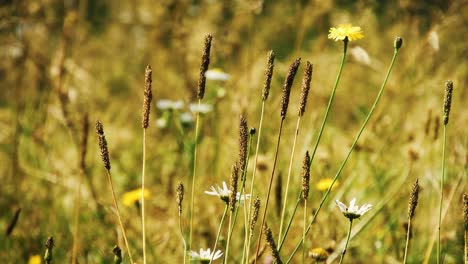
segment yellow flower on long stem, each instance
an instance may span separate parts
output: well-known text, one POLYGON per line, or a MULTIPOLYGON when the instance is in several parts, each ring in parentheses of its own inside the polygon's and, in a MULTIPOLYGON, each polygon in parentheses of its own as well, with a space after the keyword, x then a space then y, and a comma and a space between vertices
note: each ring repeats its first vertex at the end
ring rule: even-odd
MULTIPOLYGON (((122 203, 127 206, 133 206, 135 203, 140 201, 141 197, 141 188, 130 191, 129 191, 123 194, 122 199, 122 203)), ((144 192, 144 197, 146 200, 150 197, 150 193, 149 190, 145 189, 144 192)))
POLYGON ((328 38, 336 41, 341 40, 345 40, 347 36, 349 41, 357 40, 360 39, 364 38, 364 35, 362 30, 361 27, 356 26, 352 26, 352 24, 341 24, 336 28, 334 27, 330 28, 328 38))

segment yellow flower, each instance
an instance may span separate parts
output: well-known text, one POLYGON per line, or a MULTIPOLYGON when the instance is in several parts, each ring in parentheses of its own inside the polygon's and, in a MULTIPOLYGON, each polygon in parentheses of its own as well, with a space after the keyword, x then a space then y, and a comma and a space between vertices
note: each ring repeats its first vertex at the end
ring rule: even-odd
POLYGON ((28 261, 28 264, 41 264, 41 256, 39 255, 34 255, 30 257, 28 261))
POLYGON ((327 260, 328 256, 328 252, 325 249, 321 248, 314 248, 309 251, 309 256, 318 262, 321 262, 327 260))
MULTIPOLYGON (((133 206, 136 202, 140 201, 141 197, 141 188, 130 191, 129 191, 123 194, 122 201, 123 199, 123 204, 127 206, 133 206)), ((149 190, 145 189, 144 192, 144 198, 147 199, 150 197, 150 193, 149 190)))
MULTIPOLYGON (((329 188, 333 181, 333 179, 331 178, 324 178, 326 179, 321 179, 316 185, 317 190, 321 191, 325 191, 329 188)), ((333 189, 339 185, 339 183, 340 182, 336 181, 332 188, 333 189)))
POLYGON ((364 38, 364 35, 361 28, 356 26, 357 27, 355 27, 350 24, 340 24, 337 29, 334 27, 330 28, 328 37, 329 39, 333 39, 336 41, 340 40, 344 40, 347 36, 349 41, 351 41, 356 40, 364 38))

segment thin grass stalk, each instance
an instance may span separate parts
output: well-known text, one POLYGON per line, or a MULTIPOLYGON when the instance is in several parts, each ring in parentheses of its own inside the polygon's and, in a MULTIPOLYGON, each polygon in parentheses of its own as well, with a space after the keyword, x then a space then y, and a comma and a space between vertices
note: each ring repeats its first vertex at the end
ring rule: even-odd
POLYGON ((184 185, 180 182, 179 182, 176 189, 177 194, 176 199, 176 200, 178 207, 178 221, 180 233, 183 244, 184 249, 183 254, 184 264, 186 263, 186 259, 187 245, 185 239, 183 230, 182 225, 182 204, 184 196, 184 185))
POLYGON ((280 251, 285 241, 291 226, 294 218, 297 211, 297 209, 301 200, 301 199, 299 196, 296 201, 296 203, 290 218, 287 226, 286 227, 284 234, 281 240, 282 241, 279 241, 278 251, 280 251))
MULTIPOLYGON (((196 115, 195 136, 194 142, 193 161, 192 173, 191 194, 190 204, 189 219, 190 223, 189 234, 189 243, 188 247, 190 251, 191 250, 193 230, 193 218, 194 198, 195 182, 197 166, 197 150, 198 140, 199 130, 200 114, 198 111, 196 115)), ((198 107, 200 107, 201 103, 201 99, 199 99, 198 102, 198 107)))
POLYGON ((114 207, 115 207, 120 227, 122 231, 122 235, 124 239, 125 246, 126 246, 130 261, 130 263, 134 263, 132 255, 130 251, 129 245, 125 229, 121 218, 121 214, 118 206, 117 199, 114 188, 111 175, 110 170, 106 170, 107 174, 108 182, 110 186, 113 198, 114 207))
POLYGON ((285 191, 284 198, 283 206, 281 215, 280 226, 279 232, 278 241, 280 241, 282 236, 283 225, 287 203, 288 193, 289 189, 289 185, 292 172, 292 167, 294 159, 295 150, 300 126, 301 116, 298 116, 297 121, 295 132, 292 149, 291 152, 287 178, 285 191))
POLYGON ((303 222, 303 235, 302 239, 304 242, 302 245, 302 263, 305 263, 306 247, 306 234, 307 216, 307 200, 304 200, 304 205, 303 222))
POLYGON ((146 129, 143 129, 143 138, 142 163, 142 173, 141 184, 142 182, 141 191, 141 214, 142 232, 142 236, 143 256, 143 263, 146 264, 146 241, 145 220, 145 199, 144 195, 145 189, 145 176, 146 156, 146 129))
POLYGON ((407 257, 408 253, 409 243, 411 236, 412 229, 411 222, 415 214, 415 210, 418 203, 419 193, 420 189, 419 187, 418 178, 413 185, 411 191, 408 206, 408 214, 407 219, 408 217, 408 223, 406 240, 404 256, 404 259, 403 263, 405 264, 407 261, 407 257))
POLYGON ((255 256, 255 264, 257 263, 258 257, 257 259, 259 252, 261 243, 261 239, 263 231, 263 227, 265 223, 266 214, 269 202, 269 198, 270 196, 274 173, 275 172, 278 155, 282 131, 284 120, 285 119, 281 119, 278 135, 277 143, 276 148, 275 155, 272 172, 269 183, 269 185, 266 199, 264 211, 263 213, 261 227, 256 251, 255 256))
MULTIPOLYGON (((221 220, 219 225, 215 241, 212 252, 215 252, 216 250, 217 244, 219 240, 220 235, 222 228, 223 222, 224 224, 225 217, 228 211, 229 206, 230 205, 226 204, 221 220)), ((214 255, 213 253, 209 263, 211 264, 213 260, 214 255)))
MULTIPOLYGON (((251 207, 247 208, 247 202, 245 202, 244 209, 244 227, 245 231, 244 235, 245 235, 243 250, 242 255, 242 259, 241 261, 243 262, 245 255, 246 248, 245 248, 248 241, 249 227, 249 218, 250 208, 251 207)), ((245 190, 246 177, 247 173, 247 167, 249 163, 251 147, 253 139, 253 134, 255 133, 255 129, 252 128, 251 130, 249 142, 248 147, 248 153, 246 166, 244 170, 242 178, 243 180, 240 195, 242 195, 244 190, 245 190), (254 131, 252 134, 252 130, 254 131)), ((251 204, 252 196, 251 194, 249 201, 249 205, 251 204)))
MULTIPOLYGON (((246 178, 247 168, 249 163, 251 146, 253 138, 253 134, 251 130, 250 137, 247 149, 247 155, 245 167, 241 176, 242 178, 242 185, 241 189, 239 193, 239 198, 240 200, 243 194, 244 196, 246 178)), ((233 221, 232 226, 230 224, 229 230, 230 228, 229 233, 232 235, 233 230, 235 226, 241 200, 239 203, 236 207, 234 213, 234 217, 233 221)), ((248 229, 247 214, 248 210, 245 208, 246 206, 244 205, 244 216, 245 214, 244 220, 245 228, 244 226, 245 232, 245 236, 247 236, 248 229)), ((228 240, 229 242, 229 237, 228 236, 228 240)), ((229 243, 227 244, 229 247, 229 243)))
POLYGON ((343 262, 344 257, 346 253, 347 248, 350 238, 352 226, 353 221, 354 220, 350 219, 350 223, 348 233, 347 238, 344 249, 343 250, 341 254, 341 255, 339 263, 340 264, 343 262))
POLYGON ((232 233, 233 229, 231 228, 232 224, 233 217, 233 213, 231 212, 229 215, 228 233, 227 243, 225 253, 224 263, 227 264, 228 262, 228 258, 230 245, 230 241, 232 236, 232 233))
MULTIPOLYGON (((250 249, 251 240, 253 236, 253 231, 255 227, 255 225, 258 219, 258 215, 260 208, 260 201, 257 196, 257 198, 255 200, 253 208, 253 215, 249 222, 250 226, 249 231, 249 235, 248 240, 246 244, 246 250, 245 259, 245 263, 249 263, 249 258, 248 260, 250 249)), ((244 261, 244 257, 243 260, 241 261, 244 261)))
POLYGON ((281 109, 280 113, 281 119, 278 136, 273 167, 272 172, 270 179, 264 212, 263 214, 261 227, 255 257, 255 264, 257 263, 261 243, 261 239, 263 231, 265 225, 266 215, 268 208, 270 194, 275 171, 276 168, 279 149, 280 144, 283 125, 287 112, 291 90, 294 80, 297 71, 300 64, 301 58, 297 58, 291 65, 286 76, 283 86, 281 98, 281 109))
POLYGON ((404 257, 403 263, 406 264, 407 262, 408 251, 409 247, 409 243, 411 231, 411 219, 409 219, 408 222, 408 224, 406 238, 405 248, 404 257))
POLYGON ((439 204, 438 225, 438 230, 437 251, 437 263, 440 263, 441 251, 441 230, 442 214, 443 194, 443 189, 445 170, 445 166, 446 146, 446 129, 447 131, 446 125, 444 125, 443 130, 443 140, 442 161, 442 171, 440 181, 440 195, 439 204))
MULTIPOLYGON (((330 192, 335 183, 341 175, 341 173, 344 168, 358 141, 368 122, 372 116, 380 100, 397 57, 400 45, 398 46, 395 45, 394 52, 391 62, 386 74, 385 78, 374 102, 366 118, 356 136, 352 145, 349 150, 347 155, 340 166, 332 182, 323 197, 318 208, 314 214, 306 230, 306 235, 310 230, 313 223, 314 223, 330 192)), ((302 237, 296 246, 290 257, 286 263, 289 263, 303 242, 302 237)), ((398 37, 395 42, 398 40, 401 42, 401 38, 398 37)))
POLYGON ((453 88, 453 81, 446 81, 446 87, 443 110, 444 114, 443 121, 444 125, 443 132, 443 139, 442 162, 442 170, 440 184, 440 197, 439 204, 438 227, 438 232, 437 255, 437 263, 440 264, 441 250, 441 229, 442 215, 443 193, 443 189, 445 173, 445 164, 447 131, 447 127, 449 122, 449 117, 451 105, 453 88))

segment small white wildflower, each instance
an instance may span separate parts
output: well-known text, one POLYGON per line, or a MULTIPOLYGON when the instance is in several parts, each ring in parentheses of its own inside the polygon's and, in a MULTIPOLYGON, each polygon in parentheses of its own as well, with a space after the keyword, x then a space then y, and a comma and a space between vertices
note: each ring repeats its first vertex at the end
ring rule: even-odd
POLYGON ((188 112, 183 112, 185 113, 180 114, 179 118, 181 123, 186 124, 194 123, 193 122, 193 118, 192 114, 188 112))
MULTIPOLYGON (((226 182, 223 181, 222 186, 222 188, 218 186, 211 186, 210 189, 212 191, 205 191, 205 194, 216 196, 217 196, 222 200, 227 203, 229 203, 229 196, 231 192, 226 183, 226 182)), ((237 192, 236 199, 241 202, 250 198, 250 194, 240 195, 240 192, 237 192)))
POLYGON ((430 46, 431 46, 434 51, 438 51, 440 47, 439 44, 439 37, 436 31, 432 30, 428 35, 427 40, 430 46))
POLYGON ((162 99, 157 102, 156 107, 161 110, 179 110, 183 108, 184 104, 182 100, 175 101, 164 99, 162 99))
POLYGON ((212 111, 213 107, 212 105, 208 104, 203 104, 193 103, 189 105, 189 107, 190 111, 194 113, 206 114, 212 111))
POLYGON ((224 72, 220 69, 214 68, 216 69, 208 70, 205 72, 205 76, 208 80, 225 81, 229 80, 230 79, 230 75, 224 72))
POLYGON ((205 250, 202 247, 199 252, 194 251, 190 251, 189 253, 190 257, 194 260, 198 260, 202 263, 208 263, 212 260, 215 260, 221 257, 223 254, 221 250, 218 250, 214 252, 211 252, 211 249, 209 248, 205 250))
POLYGON ((372 205, 370 204, 365 204, 360 207, 355 204, 356 202, 356 198, 353 198, 350 203, 349 207, 337 200, 335 200, 336 203, 339 208, 344 215, 346 217, 351 220, 361 217, 363 215, 371 209, 372 209, 372 205))
POLYGON ((161 117, 157 119, 156 122, 156 126, 159 128, 166 128, 168 124, 168 122, 166 118, 162 117, 161 117))

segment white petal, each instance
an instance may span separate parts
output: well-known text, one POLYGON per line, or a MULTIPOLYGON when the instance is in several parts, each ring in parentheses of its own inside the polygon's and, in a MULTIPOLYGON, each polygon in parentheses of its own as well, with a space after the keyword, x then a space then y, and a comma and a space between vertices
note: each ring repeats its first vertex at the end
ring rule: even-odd
POLYGON ((340 209, 340 211, 345 212, 347 211, 347 206, 341 202, 337 200, 335 200, 335 201, 337 205, 340 209))

